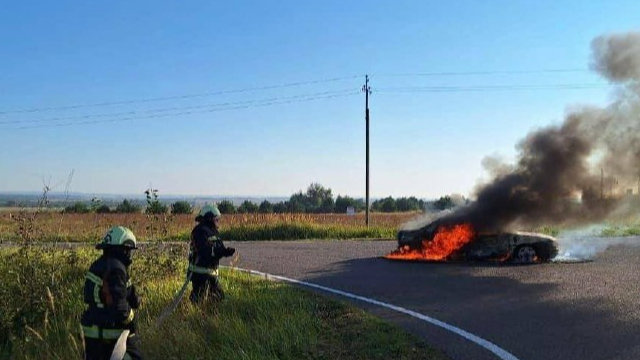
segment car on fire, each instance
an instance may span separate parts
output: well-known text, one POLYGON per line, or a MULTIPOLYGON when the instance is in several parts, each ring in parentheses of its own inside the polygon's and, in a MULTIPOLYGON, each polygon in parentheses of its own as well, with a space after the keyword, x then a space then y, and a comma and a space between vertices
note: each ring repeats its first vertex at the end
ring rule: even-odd
MULTIPOLYGON (((521 264, 529 264, 549 261, 557 255, 558 251, 557 243, 555 238, 544 234, 517 231, 513 232, 485 233, 474 234, 473 239, 449 256, 446 260, 453 261, 482 261, 491 260, 508 261, 521 264)), ((423 245, 423 240, 431 242, 442 224, 438 220, 421 228, 414 230, 400 230, 397 237, 399 248, 420 249, 423 245)))

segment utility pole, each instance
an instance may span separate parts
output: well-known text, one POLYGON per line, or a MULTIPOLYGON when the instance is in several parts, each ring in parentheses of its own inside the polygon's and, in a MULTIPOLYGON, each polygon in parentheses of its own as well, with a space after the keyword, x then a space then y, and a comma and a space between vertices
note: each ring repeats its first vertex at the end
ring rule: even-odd
POLYGON ((372 92, 368 84, 369 82, 368 75, 365 75, 365 84, 362 89, 365 94, 365 109, 366 131, 366 226, 368 227, 370 222, 369 213, 370 202, 369 193, 369 122, 369 94, 372 92))
POLYGON ((604 189, 604 175, 603 168, 601 168, 601 194, 600 198, 601 200, 603 199, 604 189))

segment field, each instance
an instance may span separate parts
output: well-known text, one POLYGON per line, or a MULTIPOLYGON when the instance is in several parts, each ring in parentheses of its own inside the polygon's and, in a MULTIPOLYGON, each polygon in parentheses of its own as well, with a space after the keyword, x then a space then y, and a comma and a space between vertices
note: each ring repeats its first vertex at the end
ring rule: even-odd
MULTIPOLYGON (((20 238, 28 238, 38 241, 50 242, 55 241, 84 242, 94 242, 101 238, 110 226, 121 225, 131 228, 139 240, 148 241, 187 240, 195 223, 193 215, 101 214, 63 214, 56 212, 45 212, 37 213, 0 211, 0 241, 15 241, 20 238)), ((373 213, 371 217, 371 225, 368 229, 364 224, 364 214, 349 215, 335 214, 243 214, 223 215, 220 225, 222 238, 232 240, 267 240, 371 238, 394 238, 398 227, 419 215, 415 213, 393 213, 389 214, 373 213)))
MULTIPOLYGON (((63 214, 58 211, 27 212, 5 208, 0 213, 0 242, 14 242, 25 239, 36 242, 97 242, 111 225, 123 225, 131 228, 140 241, 187 241, 191 230, 195 224, 194 215, 99 214, 63 214)), ((308 239, 393 239, 402 225, 421 216, 420 213, 371 213, 371 227, 365 227, 364 214, 349 215, 337 214, 243 214, 223 215, 221 222, 221 235, 224 240, 285 240, 308 239)), ((628 216, 595 227, 592 235, 609 236, 625 236, 640 235, 640 220, 635 216, 628 216)), ((521 230, 539 232, 555 236, 567 228, 552 226, 520 229, 521 230)))
MULTIPOLYGON (((359 310, 287 285, 267 281, 231 270, 221 271, 221 280, 228 297, 221 303, 197 307, 184 300, 174 313, 159 328, 154 321, 179 289, 184 278, 185 245, 149 245, 136 256, 131 271, 134 282, 142 294, 143 306, 138 315, 138 326, 144 352, 148 359, 423 359, 446 359, 418 339, 359 310)), ((28 247, 0 249, 0 301, 3 305, 0 309, 0 359, 80 359, 83 349, 78 320, 83 308, 81 292, 85 272, 90 262, 98 256, 99 252, 88 248, 68 249, 28 247)))

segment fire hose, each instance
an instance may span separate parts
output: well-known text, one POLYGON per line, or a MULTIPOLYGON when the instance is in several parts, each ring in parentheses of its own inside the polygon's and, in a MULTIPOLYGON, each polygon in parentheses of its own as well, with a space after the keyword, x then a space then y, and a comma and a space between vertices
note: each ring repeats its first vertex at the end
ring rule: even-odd
MULTIPOLYGON (((183 285, 172 301, 170 305, 166 307, 156 321, 154 326, 158 327, 162 324, 167 317, 173 313, 183 298, 192 276, 193 272, 188 270, 187 271, 187 276, 183 285)), ((239 255, 235 255, 237 256, 231 261, 231 267, 233 268, 239 259, 239 255)), ((194 264, 198 263, 200 259, 199 257, 196 257, 194 264)))
MULTIPOLYGON (((183 298, 192 276, 193 272, 187 269, 187 275, 185 281, 180 290, 169 305, 163 310, 161 314, 155 322, 155 326, 158 327, 162 324, 167 317, 173 313, 183 298)), ((127 339, 131 331, 127 329, 122 332, 119 337, 110 356, 110 360, 122 360, 126 353, 126 345, 127 339)), ((195 263, 199 262, 199 258, 196 258, 195 263)))
MULTIPOLYGON (((187 276, 183 285, 172 301, 170 305, 166 307, 156 321, 155 324, 156 327, 159 327, 169 315, 173 313, 183 298, 192 276, 193 272, 188 270, 187 271, 187 276)), ((197 257, 194 263, 198 263, 199 259, 197 257)))
POLYGON ((127 329, 122 332, 117 341, 110 357, 110 360, 122 360, 124 357, 126 353, 126 345, 127 339, 131 331, 127 329))

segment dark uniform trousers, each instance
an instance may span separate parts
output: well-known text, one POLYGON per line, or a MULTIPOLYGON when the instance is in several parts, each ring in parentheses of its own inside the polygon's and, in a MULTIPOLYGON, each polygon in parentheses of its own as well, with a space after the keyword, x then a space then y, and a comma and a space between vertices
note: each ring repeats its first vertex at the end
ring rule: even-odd
POLYGON ((192 291, 190 295, 190 300, 195 303, 205 300, 212 301, 221 301, 224 297, 224 293, 220 285, 218 278, 214 275, 193 273, 191 278, 192 286, 192 291))
MULTIPOLYGON (((85 355, 85 360, 109 360, 117 340, 105 340, 86 338, 85 343, 86 348, 85 355)), ((127 349, 123 360, 140 360, 144 358, 139 348, 139 340, 138 336, 130 336, 127 340, 127 349)))

